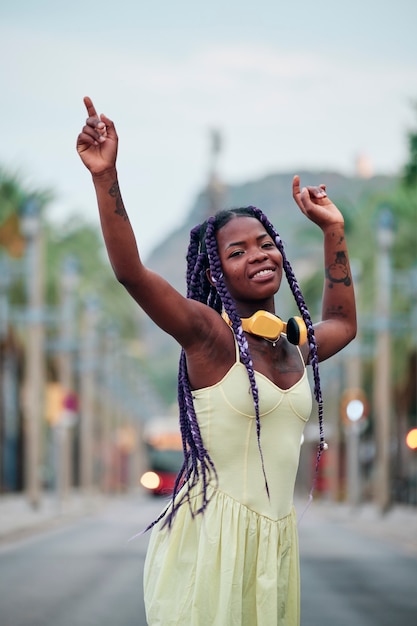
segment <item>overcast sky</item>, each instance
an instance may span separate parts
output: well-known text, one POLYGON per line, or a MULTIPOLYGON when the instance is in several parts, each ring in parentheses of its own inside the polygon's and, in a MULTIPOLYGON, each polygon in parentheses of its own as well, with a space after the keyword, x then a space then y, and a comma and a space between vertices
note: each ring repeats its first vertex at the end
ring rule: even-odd
POLYGON ((323 0, 288 2, 277 0, 238 1, 144 0, 95 1, 3 0, 0 7, 0 66, 1 102, 0 165, 20 174, 29 186, 54 188, 57 197, 49 211, 54 220, 81 213, 97 221, 95 198, 90 178, 75 151, 75 139, 86 118, 82 97, 90 94, 98 109, 114 120, 119 136, 119 177, 124 199, 140 246, 145 256, 169 229, 181 223, 206 179, 209 166, 209 129, 218 128, 225 139, 218 164, 223 179, 232 184, 275 172, 327 168, 352 175, 358 153, 369 158, 376 173, 396 173, 407 157, 406 133, 417 123, 411 103, 417 100, 417 0, 352 0, 348 2, 323 0))

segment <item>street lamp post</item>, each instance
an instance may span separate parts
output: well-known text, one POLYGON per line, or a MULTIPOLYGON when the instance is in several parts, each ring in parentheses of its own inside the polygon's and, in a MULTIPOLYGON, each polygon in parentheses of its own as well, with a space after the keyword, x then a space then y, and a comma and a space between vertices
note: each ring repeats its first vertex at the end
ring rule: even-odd
POLYGON ((97 339, 98 304, 95 298, 89 296, 87 300, 83 317, 81 351, 80 410, 80 450, 81 472, 81 486, 86 495, 90 494, 93 487, 94 471, 94 423, 96 396, 97 350, 97 339))
POLYGON ((207 186, 208 206, 208 214, 211 215, 215 214, 221 207, 225 193, 225 188, 217 172, 217 165, 218 157, 221 152, 223 142, 221 133, 216 129, 212 129, 210 135, 211 144, 210 153, 210 160, 209 177, 207 186))
POLYGON ((4 477, 6 461, 5 463, 6 454, 3 450, 4 441, 7 435, 6 404, 6 385, 7 369, 5 364, 7 352, 6 350, 1 350, 2 345, 6 343, 8 331, 9 310, 8 299, 8 290, 10 281, 8 263, 5 255, 1 254, 0 257, 0 415, 4 415, 3 433, 0 433, 0 490, 8 480, 4 477))
POLYGON ((375 415, 376 441, 376 469, 374 498, 379 509, 382 513, 388 510, 391 502, 390 485, 390 456, 392 396, 391 389, 391 346, 390 329, 391 307, 391 288, 392 284, 390 255, 394 239, 394 227, 392 214, 389 209, 385 208, 380 211, 378 219, 376 235, 377 240, 376 277, 377 292, 375 312, 376 320, 376 339, 373 404, 375 415))
MULTIPOLYGON (((350 396, 345 408, 346 418, 345 422, 346 426, 345 430, 347 442, 347 489, 348 501, 352 508, 358 507, 361 503, 362 495, 360 458, 360 438, 362 426, 362 420, 365 410, 362 387, 363 383, 362 379, 361 342, 360 329, 354 342, 349 345, 346 352, 346 374, 347 388, 350 392, 350 396)), ((360 280, 362 269, 359 261, 352 259, 350 263, 358 310, 360 302, 360 280)))
POLYGON ((347 487, 349 504, 354 508, 359 507, 361 500, 361 486, 360 463, 359 456, 360 446, 361 421, 364 416, 365 410, 365 405, 362 399, 356 398, 349 401, 346 408, 346 416, 350 423, 347 429, 347 439, 348 443, 347 456, 347 487))
MULTIPOLYGON (((79 273, 78 262, 76 258, 68 255, 64 259, 62 264, 61 297, 59 371, 59 379, 64 395, 64 405, 74 392, 74 358, 76 330, 75 326, 76 318, 76 304, 75 297, 79 279, 79 273)), ((57 459, 57 492, 60 507, 64 501, 72 484, 73 470, 73 457, 72 453, 73 439, 73 413, 65 406, 62 411, 60 420, 56 426, 56 436, 58 452, 57 459)))
POLYGON ((22 206, 21 217, 21 225, 22 233, 26 240, 26 269, 25 273, 27 282, 27 335, 25 365, 25 377, 23 387, 23 400, 25 443, 25 483, 29 504, 34 508, 38 508, 40 504, 41 478, 41 424, 43 408, 43 396, 45 375, 44 351, 43 302, 43 251, 39 204, 36 198, 30 196, 22 206))

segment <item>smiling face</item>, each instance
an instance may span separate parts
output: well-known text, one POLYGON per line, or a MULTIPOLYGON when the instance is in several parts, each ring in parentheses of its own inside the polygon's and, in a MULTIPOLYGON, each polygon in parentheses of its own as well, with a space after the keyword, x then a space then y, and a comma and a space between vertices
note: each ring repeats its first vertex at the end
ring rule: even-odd
POLYGON ((237 306, 240 315, 245 316, 261 308, 274 312, 274 296, 280 287, 282 276, 282 256, 272 239, 258 219, 247 216, 239 216, 233 218, 218 231, 216 236, 221 264, 226 285, 237 306))

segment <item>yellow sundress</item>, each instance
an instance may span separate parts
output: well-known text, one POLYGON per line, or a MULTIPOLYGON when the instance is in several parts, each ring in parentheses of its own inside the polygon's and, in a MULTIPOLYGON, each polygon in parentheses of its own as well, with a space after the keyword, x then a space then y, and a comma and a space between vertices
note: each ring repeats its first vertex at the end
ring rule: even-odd
MULTIPOLYGON (((246 369, 240 362, 238 348, 236 362, 219 383, 193 392, 195 408, 204 444, 214 463, 218 476, 218 485, 209 485, 208 492, 211 499, 204 513, 192 518, 187 502, 179 508, 171 528, 161 528, 163 520, 152 529, 144 570, 144 595, 148 626, 298 626, 300 618, 298 535, 293 500, 293 492, 298 466, 302 432, 311 412, 312 404, 311 391, 305 368, 301 379, 288 390, 282 390, 260 373, 256 373, 260 401, 261 443, 270 496, 266 492, 256 433, 256 423, 252 397, 246 369)), ((192 493, 193 506, 198 507, 201 489, 198 484, 192 493)))

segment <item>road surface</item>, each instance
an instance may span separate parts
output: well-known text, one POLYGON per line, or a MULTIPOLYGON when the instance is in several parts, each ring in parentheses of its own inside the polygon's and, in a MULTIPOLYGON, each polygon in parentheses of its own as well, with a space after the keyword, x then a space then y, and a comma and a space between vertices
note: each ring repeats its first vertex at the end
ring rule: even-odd
MULTIPOLYGON (((142 593, 142 573, 148 535, 140 536, 131 542, 127 541, 156 516, 162 505, 162 500, 141 496, 134 499, 118 499, 90 517, 75 520, 63 527, 4 544, 0 548, 0 626, 146 626, 142 593)), ((417 623, 417 559, 415 554, 408 554, 405 548, 385 539, 380 535, 373 537, 371 527, 366 535, 339 521, 330 520, 313 506, 303 519, 300 528, 302 587, 302 626, 410 626, 417 623)))

